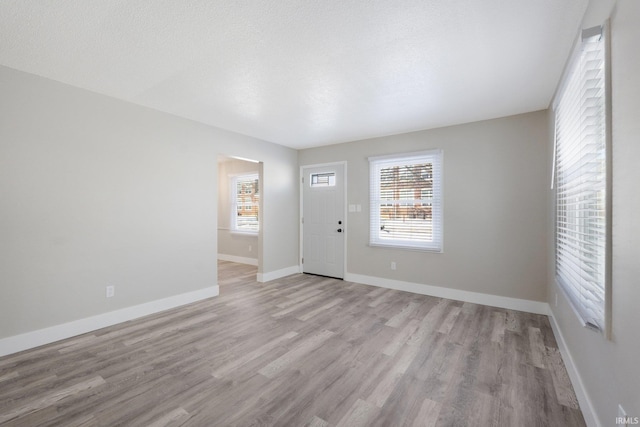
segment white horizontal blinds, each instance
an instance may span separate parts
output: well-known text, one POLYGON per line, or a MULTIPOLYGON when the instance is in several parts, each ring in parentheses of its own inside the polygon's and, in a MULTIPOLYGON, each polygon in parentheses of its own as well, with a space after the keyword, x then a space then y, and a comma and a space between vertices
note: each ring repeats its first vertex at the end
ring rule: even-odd
POLYGON ((234 201, 232 210, 233 222, 232 220, 234 230, 245 232, 257 232, 259 229, 259 183, 257 174, 252 174, 248 175, 242 175, 234 177, 233 182, 234 201))
POLYGON ((370 244, 438 251, 442 250, 442 227, 441 182, 442 156, 440 151, 430 151, 406 155, 370 158, 370 193, 371 199, 370 244))
POLYGON ((569 70, 565 85, 557 103, 555 112, 556 124, 556 271, 559 283, 563 286, 573 305, 588 325, 604 329, 606 230, 606 130, 604 41, 599 33, 582 41, 581 47, 569 70))

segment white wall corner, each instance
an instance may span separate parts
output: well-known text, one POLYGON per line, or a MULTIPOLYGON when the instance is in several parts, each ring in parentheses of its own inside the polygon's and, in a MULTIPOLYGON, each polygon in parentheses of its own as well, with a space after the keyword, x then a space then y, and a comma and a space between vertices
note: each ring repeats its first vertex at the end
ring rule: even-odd
POLYGON ((584 417, 586 423, 588 427, 602 427, 597 416, 597 413, 588 395, 578 370, 574 362, 561 330, 554 316, 552 309, 550 307, 550 323, 557 342, 560 353, 578 400, 580 408, 584 417))
POLYGON ((262 283, 267 282, 274 280, 294 274, 300 273, 300 267, 297 265, 270 272, 262 273, 257 273, 257 281, 262 283))
POLYGON ((536 314, 549 315, 550 309, 547 302, 536 301, 506 297, 436 286, 370 276, 347 273, 344 280, 348 281, 368 285, 381 287, 414 293, 490 306, 532 313, 536 314))
POLYGON ((254 258, 243 257, 225 254, 220 254, 220 252, 217 256, 217 260, 228 261, 243 264, 255 266, 258 266, 258 260, 254 258))
POLYGON ((0 339, 0 357, 26 350, 65 339, 138 318, 219 295, 219 285, 210 287, 145 303, 109 312, 22 334, 0 339))

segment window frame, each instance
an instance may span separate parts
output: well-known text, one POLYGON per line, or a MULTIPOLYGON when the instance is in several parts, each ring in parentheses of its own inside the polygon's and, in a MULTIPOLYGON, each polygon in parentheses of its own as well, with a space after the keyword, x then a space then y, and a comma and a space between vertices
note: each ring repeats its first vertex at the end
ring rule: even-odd
POLYGON ((309 175, 309 182, 310 188, 321 188, 336 187, 336 173, 333 171, 329 171, 325 172, 311 173, 309 175), (319 179, 326 177, 326 182, 323 182, 319 179))
POLYGON ((259 192, 257 202, 250 203, 251 207, 256 207, 258 211, 256 218, 256 229, 249 229, 241 228, 238 223, 238 218, 242 216, 242 214, 248 211, 246 208, 247 204, 246 200, 248 193, 241 188, 239 193, 238 188, 238 182, 258 181, 258 189, 259 187, 259 175, 257 172, 247 173, 232 175, 230 175, 230 208, 230 216, 231 214, 230 226, 231 232, 241 234, 258 235, 260 228, 260 213, 259 192))
MULTIPOLYGON (((369 246, 376 247, 384 247, 438 253, 443 253, 443 197, 442 193, 443 183, 443 151, 439 149, 424 150, 426 151, 369 157, 370 181, 370 221, 369 246), (429 202, 431 207, 431 231, 434 238, 430 241, 413 238, 406 239, 398 238, 385 238, 381 236, 382 219, 381 208, 385 206, 402 205, 406 203, 425 206, 429 202), (420 199, 384 199, 381 194, 381 171, 385 168, 416 165, 430 163, 432 167, 431 179, 432 183, 432 197, 430 201, 422 198, 422 189, 420 189, 420 199)), ((417 187, 413 189, 414 193, 418 188, 417 187)))
MULTIPOLYGON (((562 291, 574 312, 583 325, 589 329, 603 333, 607 338, 611 339, 611 317, 612 213, 611 90, 610 67, 610 34, 608 20, 604 25, 583 30, 575 45, 552 104, 555 124, 554 139, 552 188, 554 189, 554 274, 556 285, 562 291), (580 269, 574 274, 582 280, 571 279, 566 273, 569 267, 568 261, 564 261, 565 265, 561 265, 563 256, 567 258, 567 249, 562 249, 562 255, 559 245, 566 246, 567 232, 561 221, 568 222, 567 217, 584 218, 582 222, 587 223, 592 217, 587 218, 578 216, 581 208, 567 208, 569 197, 559 188, 562 171, 560 150, 581 145, 576 140, 564 141, 568 139, 562 124, 561 114, 563 97, 576 83, 573 79, 578 72, 583 73, 578 81, 582 89, 590 79, 585 71, 581 69, 586 43, 593 43, 594 38, 598 38, 602 48, 602 121, 597 124, 603 128, 598 142, 604 146, 596 154, 605 157, 601 164, 605 167, 604 178, 595 185, 588 187, 590 192, 604 191, 604 196, 595 200, 602 203, 603 216, 598 216, 604 223, 604 234, 600 257, 597 268, 601 269, 601 279, 598 285, 598 297, 590 298, 592 285, 584 283, 583 277, 588 274, 584 265, 579 265, 580 269), (596 317, 592 308, 597 304, 601 296, 602 302, 596 317), (561 215, 560 211, 564 205, 565 214, 561 215)), ((593 177, 593 172, 577 170, 581 177, 593 177)), ((585 250, 578 249, 575 253, 569 253, 569 256, 584 256, 585 250)), ((576 173, 576 165, 572 164, 563 173, 576 173)), ((577 116, 581 124, 591 117, 581 114, 577 116)), ((576 224, 582 233, 587 226, 576 224)), ((580 93, 576 96, 583 100, 586 94, 580 93)), ((584 196, 585 191, 581 191, 580 195, 584 196)), ((592 232, 590 227, 587 233, 592 232)), ((584 204, 584 199, 579 203, 584 204)))

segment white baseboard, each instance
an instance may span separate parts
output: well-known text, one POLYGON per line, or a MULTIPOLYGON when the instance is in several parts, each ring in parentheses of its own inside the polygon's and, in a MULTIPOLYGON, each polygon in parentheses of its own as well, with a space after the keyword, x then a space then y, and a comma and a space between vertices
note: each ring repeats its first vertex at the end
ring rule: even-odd
POLYGON ((218 260, 220 260, 238 263, 250 265, 254 266, 258 266, 258 260, 254 258, 243 257, 225 254, 221 254, 219 253, 217 257, 218 260))
POLYGON ((4 356, 89 332, 173 308, 219 295, 219 285, 215 286, 137 305, 89 317, 35 331, 0 339, 0 356, 4 356))
POLYGON ((416 283, 363 275, 347 273, 345 276, 346 281, 398 290, 443 298, 456 300, 502 308, 538 314, 548 315, 550 310, 549 305, 545 302, 536 301, 506 297, 474 292, 416 283))
POLYGON ((300 267, 296 265, 282 269, 270 272, 264 273, 257 273, 257 281, 262 283, 274 280, 294 274, 300 273, 300 267))
POLYGON ((602 426, 598 420, 595 409, 586 391, 581 377, 576 367, 559 325, 558 325, 551 309, 549 316, 551 326, 557 342, 559 350, 568 373, 586 423, 590 427, 600 427, 602 426))

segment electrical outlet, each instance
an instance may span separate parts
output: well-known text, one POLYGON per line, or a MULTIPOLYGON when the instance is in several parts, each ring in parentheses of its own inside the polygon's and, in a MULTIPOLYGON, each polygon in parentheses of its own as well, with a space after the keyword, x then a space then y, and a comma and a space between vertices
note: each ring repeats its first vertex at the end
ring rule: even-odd
POLYGON ((391 270, 396 270, 396 263, 397 262, 393 261, 391 263, 391 270))
POLYGON ((106 297, 109 298, 114 297, 115 293, 115 287, 113 286, 107 286, 106 289, 106 297))

